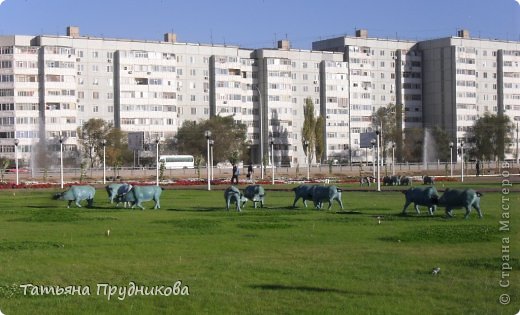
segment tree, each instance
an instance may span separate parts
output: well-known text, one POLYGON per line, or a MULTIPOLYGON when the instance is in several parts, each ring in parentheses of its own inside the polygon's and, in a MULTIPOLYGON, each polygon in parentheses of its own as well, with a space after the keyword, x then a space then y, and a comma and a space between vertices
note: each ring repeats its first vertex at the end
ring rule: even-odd
POLYGON ((486 113, 484 116, 479 118, 468 133, 468 140, 473 146, 469 150, 469 155, 477 159, 492 160, 498 159, 503 160, 505 156, 505 150, 512 142, 512 135, 514 127, 508 116, 491 114, 486 113))
POLYGON ((423 144, 424 134, 423 129, 419 128, 410 128, 405 130, 403 152, 403 157, 405 161, 412 162, 419 162, 422 160, 423 148, 423 144))
POLYGON ((225 161, 238 161, 242 159, 242 155, 246 147, 246 134, 247 128, 245 124, 235 122, 232 116, 225 117, 215 116, 207 120, 203 120, 198 122, 192 121, 186 121, 178 131, 176 137, 176 142, 179 153, 188 154, 196 156, 207 156, 207 143, 204 133, 207 129, 212 133, 211 138, 214 142, 213 150, 214 158, 214 163, 225 161))
POLYGON ((306 147, 305 153, 309 163, 311 162, 315 151, 315 143, 316 135, 315 133, 316 119, 314 115, 314 106, 313 102, 311 98, 307 98, 305 101, 304 110, 304 121, 302 129, 302 144, 304 148, 306 147), (307 144, 307 146, 304 145, 307 144))
POLYGON ((401 132, 397 127, 396 120, 396 105, 391 103, 384 107, 380 107, 377 111, 373 113, 372 118, 373 129, 381 128, 381 140, 382 156, 383 160, 386 160, 387 153, 386 152, 386 148, 389 147, 390 143, 394 143, 398 144, 401 138, 397 134, 401 132))
POLYGON ((435 143, 435 148, 431 148, 435 150, 438 159, 442 161, 448 161, 450 158, 450 150, 449 146, 450 138, 449 134, 444 130, 438 126, 434 126, 436 127, 432 130, 432 135, 434 139, 435 143))
POLYGON ((127 134, 118 128, 110 128, 106 138, 107 141, 106 146, 106 161, 108 165, 112 165, 115 167, 120 166, 125 164, 129 164, 133 162, 133 153, 128 147, 128 139, 127 134))
POLYGON ((324 140, 325 134, 324 136, 325 128, 325 119, 323 116, 319 116, 316 121, 315 132, 315 140, 316 160, 321 162, 323 158, 323 155, 325 151, 325 138, 324 140))
POLYGON ((101 141, 108 138, 106 137, 110 131, 111 125, 103 119, 93 118, 86 122, 80 127, 78 127, 77 133, 79 142, 83 150, 83 151, 90 161, 90 167, 93 167, 95 162, 98 157, 102 155, 102 145, 101 141))

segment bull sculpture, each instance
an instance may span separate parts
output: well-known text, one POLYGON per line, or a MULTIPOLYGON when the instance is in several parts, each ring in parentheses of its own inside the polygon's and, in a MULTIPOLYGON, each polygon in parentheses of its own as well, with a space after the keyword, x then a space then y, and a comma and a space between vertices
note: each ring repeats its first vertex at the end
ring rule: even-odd
POLYGON ((264 203, 265 191, 263 187, 260 185, 249 185, 244 189, 244 193, 243 194, 245 197, 253 202, 255 208, 257 207, 257 203, 260 203, 260 207, 262 207, 263 209, 264 203))
POLYGON ((73 201, 74 201, 77 207, 81 208, 80 202, 87 199, 87 207, 91 208, 93 204, 93 200, 95 195, 95 188, 86 184, 85 186, 71 186, 66 192, 56 193, 53 197, 53 199, 58 200, 67 200, 68 202, 67 208, 69 208, 73 201))
POLYGON ((402 176, 400 179, 400 185, 403 186, 411 186, 412 182, 412 178, 407 176, 402 176))
POLYGON ((304 206, 307 207, 307 203, 306 202, 307 200, 312 201, 313 199, 312 194, 313 196, 313 191, 316 186, 312 185, 300 185, 292 189, 293 190, 295 194, 295 198, 293 204, 293 208, 296 207, 296 204, 299 199, 302 199, 303 201, 304 206))
POLYGON ((383 185, 388 185, 393 186, 400 185, 400 182, 401 178, 402 177, 393 175, 394 176, 384 176, 383 179, 383 185))
POLYGON ((241 208, 247 200, 247 198, 243 196, 239 189, 234 186, 229 186, 224 192, 224 196, 226 204, 226 210, 230 211, 229 210, 229 208, 231 203, 235 203, 236 205, 236 210, 241 213, 241 208))
POLYGON ((406 200, 402 212, 404 214, 406 214, 406 210, 408 206, 412 203, 414 203, 414 207, 417 214, 420 214, 419 206, 426 206, 430 215, 431 215, 435 212, 439 197, 438 193, 434 187, 417 187, 411 188, 403 192, 406 200))
POLYGON ((328 201, 329 205, 327 210, 330 210, 333 201, 336 200, 339 204, 343 211, 343 206, 341 198, 341 189, 339 189, 335 186, 316 186, 312 191, 312 198, 314 205, 317 209, 321 209, 322 205, 324 201, 328 201))
MULTIPOLYGON (((114 183, 107 185, 105 188, 107 192, 110 203, 113 204, 117 197, 117 196, 121 196, 127 194, 130 190, 132 187, 132 185, 125 183, 121 184, 115 183, 114 183)), ((116 208, 119 204, 120 203, 116 203, 116 208)), ((127 206, 125 202, 125 207, 127 206)))
POLYGON ((482 194, 472 189, 451 189, 447 188, 442 196, 438 199, 438 205, 445 207, 446 215, 453 218, 452 210, 456 208, 465 208, 466 212, 464 218, 467 219, 473 207, 477 211, 480 218, 482 218, 482 213, 480 207, 480 198, 482 194))
POLYGON ((115 199, 116 202, 128 202, 133 204, 132 208, 138 207, 144 210, 144 207, 142 206, 142 202, 149 201, 154 201, 154 209, 160 209, 160 198, 163 188, 155 185, 150 185, 146 186, 132 186, 130 190, 126 194, 118 195, 115 199))
POLYGON ((423 184, 426 185, 434 185, 434 177, 428 176, 423 176, 423 184))

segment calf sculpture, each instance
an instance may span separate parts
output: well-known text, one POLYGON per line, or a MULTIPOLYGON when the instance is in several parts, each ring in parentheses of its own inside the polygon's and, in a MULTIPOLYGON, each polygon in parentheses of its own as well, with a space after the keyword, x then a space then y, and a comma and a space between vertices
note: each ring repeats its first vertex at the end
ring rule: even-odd
POLYGON ((260 203, 260 207, 262 207, 263 209, 264 203, 265 191, 263 187, 260 185, 250 185, 245 188, 243 194, 245 197, 253 202, 255 208, 257 207, 257 203, 260 203))
POLYGON ((95 188, 86 184, 85 186, 71 186, 66 192, 56 193, 53 197, 53 199, 58 200, 67 200, 68 202, 67 208, 69 208, 73 201, 74 201, 77 207, 81 208, 80 201, 87 200, 87 207, 92 207, 95 194, 95 188))
POLYGON ((226 211, 227 209, 229 212, 229 208, 231 203, 235 203, 236 205, 236 209, 239 213, 241 211, 241 207, 247 200, 247 198, 243 196, 239 189, 234 186, 229 186, 224 192, 224 196, 226 204, 226 211))
POLYGON ((445 207, 446 214, 450 217, 453 217, 452 210, 456 208, 466 208, 466 213, 464 218, 467 219, 472 209, 472 208, 476 209, 480 218, 482 218, 482 213, 480 207, 480 198, 482 194, 472 189, 451 189, 447 188, 442 196, 439 198, 438 203, 441 206, 445 207))
POLYGON ((130 190, 126 193, 116 197, 116 202, 129 202, 133 204, 132 208, 138 207, 144 210, 144 207, 142 206, 142 202, 154 200, 155 204, 153 209, 160 209, 160 197, 163 189, 159 186, 153 185, 149 185, 147 186, 132 186, 130 190))
POLYGON ((436 204, 438 203, 439 195, 434 187, 416 187, 414 188, 410 188, 403 192, 406 200, 402 212, 404 214, 406 214, 406 210, 409 205, 413 202, 417 214, 420 214, 419 206, 426 206, 430 215, 433 215, 436 209, 436 204))

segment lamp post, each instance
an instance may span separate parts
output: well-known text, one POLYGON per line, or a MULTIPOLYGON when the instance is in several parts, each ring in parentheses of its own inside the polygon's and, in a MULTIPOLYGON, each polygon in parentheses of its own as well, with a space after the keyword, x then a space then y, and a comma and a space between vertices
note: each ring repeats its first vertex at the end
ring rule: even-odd
POLYGON ((274 141, 272 140, 270 141, 271 149, 271 157, 272 175, 272 185, 274 185, 275 172, 274 161, 274 141))
POLYGON ((159 186, 159 145, 160 139, 158 138, 155 139, 156 147, 156 186, 159 186))
POLYGON ((392 175, 395 175, 395 143, 396 142, 392 143, 392 175))
POLYGON ((103 149, 103 184, 106 184, 106 139, 103 139, 101 142, 103 149))
POLYGON ((374 179, 376 177, 375 170, 375 156, 374 151, 376 143, 376 139, 372 139, 371 141, 372 147, 372 167, 373 175, 374 179))
POLYGON ((450 176, 453 177, 453 148, 454 144, 451 140, 449 143, 450 151, 450 176))
POLYGON ((206 138, 207 142, 207 190, 210 191, 211 189, 210 169, 210 140, 211 134, 212 134, 210 130, 206 130, 204 134, 206 138))
POLYGON ((19 139, 14 139, 15 151, 15 159, 16 177, 16 185, 20 184, 19 183, 19 177, 18 160, 18 149, 19 139))
POLYGON ((309 141, 307 140, 305 140, 303 144, 304 148, 305 156, 306 156, 307 170, 307 180, 311 179, 310 178, 310 162, 308 156, 308 151, 309 141))
POLYGON ((260 159, 261 179, 264 179, 264 173, 263 160, 264 156, 263 143, 263 116, 262 97, 261 92, 257 85, 253 85, 253 88, 258 92, 259 98, 259 132, 260 152, 260 159))
POLYGON ((464 140, 461 140, 461 182, 464 182, 464 140))
POLYGON ((376 130, 376 149, 377 155, 376 153, 377 161, 377 191, 381 191, 380 174, 380 160, 381 162, 380 155, 380 135, 381 131, 379 130, 380 129, 376 130))
POLYGON ((214 140, 209 140, 210 148, 210 179, 213 180, 214 178, 213 162, 214 154, 213 155, 214 140))
POLYGON ((64 139, 63 135, 60 134, 59 140, 60 146, 60 177, 61 187, 63 190, 64 186, 64 182, 63 167, 63 145, 64 139))

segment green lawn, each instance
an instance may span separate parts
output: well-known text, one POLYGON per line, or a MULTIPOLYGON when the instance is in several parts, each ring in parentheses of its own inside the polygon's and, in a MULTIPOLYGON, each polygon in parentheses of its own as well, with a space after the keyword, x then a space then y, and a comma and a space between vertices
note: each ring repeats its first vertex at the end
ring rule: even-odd
MULTIPOLYGON (((412 204, 407 217, 399 215, 405 200, 399 191, 343 191, 344 212, 335 203, 330 211, 304 208, 300 201, 297 209, 292 209, 293 193, 288 190, 268 191, 265 209, 254 209, 249 204, 242 213, 225 211, 222 191, 168 189, 164 191, 160 210, 151 210, 152 202, 145 203, 147 210, 114 209, 108 202, 104 190, 98 189, 94 209, 66 209, 66 202, 51 200, 51 190, 0 191, 0 310, 5 314, 336 314, 515 314, 520 308, 520 241, 518 229, 520 218, 518 193, 508 194, 511 216, 510 231, 499 231, 502 211, 500 185, 475 183, 468 186, 497 190, 484 193, 481 202, 484 218, 479 220, 474 211, 468 220, 463 219, 464 210, 455 210, 455 219, 445 219, 441 208, 430 218, 424 208, 421 215, 415 215, 412 204), (148 289, 157 286, 171 286, 179 280, 189 288, 189 295, 169 296, 127 295, 123 300, 117 293, 109 299, 102 291, 97 295, 98 284, 107 283, 115 288, 129 288, 131 281, 148 289), (22 284, 52 287, 79 286, 90 289, 90 295, 23 295, 22 284), (510 257, 509 288, 500 288, 502 271, 502 240, 505 236, 510 238, 510 257), (506 306, 499 304, 500 294, 510 294, 511 302, 506 306), (434 277, 431 272, 434 267, 441 267, 440 273, 434 277)), ((346 189, 356 185, 339 185, 346 189)), ((449 183, 453 188, 461 183, 449 183)))

